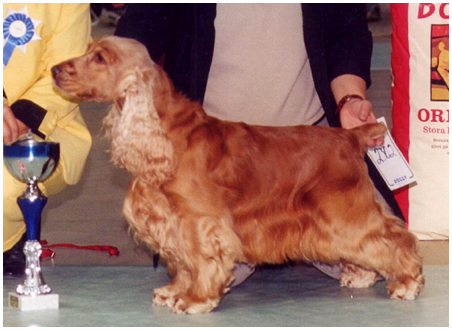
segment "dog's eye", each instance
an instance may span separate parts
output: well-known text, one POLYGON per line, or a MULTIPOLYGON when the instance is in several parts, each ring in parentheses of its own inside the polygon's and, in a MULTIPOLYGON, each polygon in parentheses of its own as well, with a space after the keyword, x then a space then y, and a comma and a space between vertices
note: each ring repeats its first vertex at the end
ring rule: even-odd
POLYGON ((100 52, 98 53, 96 53, 93 58, 95 62, 102 64, 106 64, 106 62, 104 58, 101 54, 100 52))

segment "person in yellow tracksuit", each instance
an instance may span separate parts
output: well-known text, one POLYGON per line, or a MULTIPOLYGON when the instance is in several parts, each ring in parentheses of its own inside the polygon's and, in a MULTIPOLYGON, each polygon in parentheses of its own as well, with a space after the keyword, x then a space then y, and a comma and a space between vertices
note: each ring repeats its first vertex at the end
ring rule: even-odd
MULTIPOLYGON (((4 3, 3 8, 3 124, 3 143, 11 142, 31 129, 36 138, 60 143, 60 162, 53 175, 39 186, 46 196, 60 192, 66 185, 76 184, 80 179, 91 145, 91 136, 81 115, 79 107, 80 100, 67 98, 54 88, 50 69, 55 65, 70 58, 83 55, 91 38, 91 28, 89 4, 33 3, 26 4, 4 3)), ((15 262, 22 262, 13 255, 8 262, 12 250, 17 247, 26 230, 22 214, 15 199, 25 190, 25 184, 13 178, 3 165, 3 232, 4 274, 9 272, 5 268, 9 262, 14 267, 15 262)), ((24 267, 19 265, 19 274, 24 267)))

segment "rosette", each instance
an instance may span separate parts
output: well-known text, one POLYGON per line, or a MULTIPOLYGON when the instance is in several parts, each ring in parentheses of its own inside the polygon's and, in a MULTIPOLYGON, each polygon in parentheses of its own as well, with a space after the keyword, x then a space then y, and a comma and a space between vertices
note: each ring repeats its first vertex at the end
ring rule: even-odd
POLYGON ((10 12, 5 19, 3 23, 3 38, 4 42, 3 51, 3 63, 6 67, 10 59, 15 48, 18 47, 21 51, 25 53, 25 45, 32 40, 38 40, 41 38, 35 34, 35 25, 39 24, 40 21, 34 20, 29 17, 26 12, 26 7, 17 12, 10 12), (21 49, 20 46, 24 46, 21 49))

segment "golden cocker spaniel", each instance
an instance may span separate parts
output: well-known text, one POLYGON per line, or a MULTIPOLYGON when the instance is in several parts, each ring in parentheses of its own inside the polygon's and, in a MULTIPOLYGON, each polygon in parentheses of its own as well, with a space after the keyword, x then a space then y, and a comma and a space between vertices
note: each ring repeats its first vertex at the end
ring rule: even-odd
POLYGON ((191 101, 176 90, 165 72, 151 60, 145 47, 135 40, 109 36, 93 42, 85 55, 62 63, 52 68, 55 85, 68 95, 98 101, 115 101, 103 123, 111 143, 111 158, 115 164, 128 170, 133 176, 128 189, 123 211, 136 236, 166 259, 172 279, 169 285, 154 290, 153 304, 168 306, 176 313, 205 313, 215 308, 233 280, 233 268, 237 263, 260 264, 277 264, 292 260, 318 261, 343 265, 340 285, 350 287, 368 287, 374 284, 379 273, 388 281, 388 294, 395 299, 415 299, 424 284, 416 237, 404 228, 399 219, 387 213, 378 201, 363 158, 366 151, 366 139, 383 135, 386 129, 381 124, 369 124, 351 130, 309 126, 287 127, 264 127, 224 121, 208 116, 198 102, 191 101))

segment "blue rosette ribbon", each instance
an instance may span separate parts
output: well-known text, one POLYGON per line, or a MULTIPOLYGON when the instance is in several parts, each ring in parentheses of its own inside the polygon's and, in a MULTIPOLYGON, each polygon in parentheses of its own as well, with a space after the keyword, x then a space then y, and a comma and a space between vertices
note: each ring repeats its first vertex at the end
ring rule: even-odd
POLYGON ((10 15, 4 20, 3 25, 3 37, 5 41, 3 52, 3 63, 5 67, 7 65, 11 57, 15 47, 28 43, 32 38, 34 34, 34 27, 33 23, 31 19, 25 15, 20 13, 15 13, 10 15), (21 30, 17 33, 12 33, 11 29, 14 23, 21 22, 24 24, 21 26, 26 28, 21 30))

